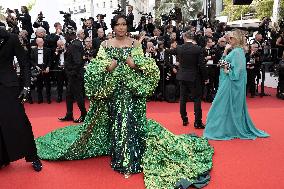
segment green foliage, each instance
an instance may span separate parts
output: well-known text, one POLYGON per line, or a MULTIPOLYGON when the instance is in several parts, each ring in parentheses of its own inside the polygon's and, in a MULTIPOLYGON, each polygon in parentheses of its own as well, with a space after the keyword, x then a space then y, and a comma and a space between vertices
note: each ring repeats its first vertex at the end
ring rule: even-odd
MULTIPOLYGON (((266 16, 271 17, 273 13, 273 8, 274 0, 254 0, 251 5, 233 5, 233 1, 231 0, 224 0, 224 10, 222 13, 222 15, 228 16, 230 21, 232 21, 237 20, 241 18, 241 15, 248 13, 255 13, 255 18, 259 18, 260 19, 266 16)), ((284 17, 284 1, 282 0, 280 0, 280 4, 279 17, 284 17)))
POLYGON ((0 5, 0 21, 3 20, 5 20, 5 12, 4 8, 0 5))
POLYGON ((194 18, 201 9, 202 7, 202 1, 200 0, 190 0, 192 1, 184 0, 161 0, 160 5, 159 7, 156 7, 156 18, 159 19, 161 14, 168 14, 171 9, 176 5, 181 8, 183 17, 184 20, 186 21, 192 18, 194 18))
POLYGON ((36 3, 36 0, 32 0, 26 5, 29 11, 31 11, 33 7, 36 3))

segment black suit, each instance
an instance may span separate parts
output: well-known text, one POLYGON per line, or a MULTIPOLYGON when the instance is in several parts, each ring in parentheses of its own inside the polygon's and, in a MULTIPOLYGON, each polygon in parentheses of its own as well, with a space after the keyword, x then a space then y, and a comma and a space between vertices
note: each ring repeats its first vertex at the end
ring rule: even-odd
POLYGON ((0 166, 6 163, 26 157, 26 161, 33 161, 37 159, 37 152, 32 131, 31 125, 27 116, 25 113, 24 107, 21 103, 18 97, 20 89, 19 88, 19 84, 16 72, 13 67, 14 56, 16 56, 20 64, 24 87, 30 87, 30 67, 26 51, 22 48, 17 35, 11 34, 0 28, 0 38, 5 39, 5 43, 0 49, 0 166))
POLYGON ((35 28, 42 27, 46 30, 46 34, 50 34, 49 29, 49 25, 47 21, 43 21, 39 22, 41 21, 36 21, 35 23, 34 21, 33 27, 35 28))
POLYGON ((90 28, 88 28, 84 29, 85 38, 89 37, 94 40, 97 36, 98 38, 97 29, 94 27, 90 28))
POLYGON ((202 82, 207 79, 207 73, 205 67, 204 57, 202 48, 189 42, 188 42, 183 45, 179 46, 175 49, 166 50, 166 58, 170 54, 176 54, 178 57, 180 65, 177 74, 176 78, 180 81, 180 113, 183 120, 187 120, 186 103, 188 95, 188 90, 190 90, 194 101, 195 122, 201 122, 202 118, 201 100, 202 90, 202 82))
POLYGON ((84 94, 84 64, 83 57, 84 51, 82 43, 80 40, 76 39, 76 40, 72 41, 70 45, 67 47, 65 63, 65 69, 68 82, 67 87, 66 96, 67 116, 72 116, 73 118, 73 97, 76 100, 82 116, 84 117, 86 114, 85 102, 83 92, 84 94))
MULTIPOLYGON (((52 57, 51 53, 49 49, 44 47, 43 49, 43 64, 38 64, 38 54, 42 52, 39 52, 38 48, 33 48, 31 51, 31 62, 32 66, 36 67, 37 65, 43 71, 45 71, 47 67, 50 68, 51 66, 52 57)), ((39 102, 43 101, 42 91, 44 85, 46 88, 46 97, 49 102, 51 97, 51 92, 50 73, 41 73, 37 78, 36 84, 38 96, 38 100, 39 102)))

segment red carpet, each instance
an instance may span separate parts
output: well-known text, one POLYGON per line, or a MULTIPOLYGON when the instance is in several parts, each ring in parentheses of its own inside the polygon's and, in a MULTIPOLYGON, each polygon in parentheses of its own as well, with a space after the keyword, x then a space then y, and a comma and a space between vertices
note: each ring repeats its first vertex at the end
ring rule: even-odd
MULTIPOLYGON (((221 141, 209 141, 215 147, 214 163, 214 167, 211 173, 212 180, 206 189, 280 189, 284 188, 284 123, 284 102, 275 98, 275 90, 268 90, 274 96, 270 97, 248 99, 248 105, 250 114, 257 128, 267 131, 272 137, 265 139, 257 139, 253 141, 243 140, 221 141)), ((30 165, 21 160, 13 163, 0 171, 0 189, 97 189, 144 189, 143 174, 135 175, 128 179, 124 179, 123 176, 115 172, 110 168, 108 156, 79 161, 51 162, 43 161, 44 167, 43 172, 37 173, 32 170, 30 165)), ((65 109, 65 103, 58 104, 54 102, 50 105, 46 104, 36 105, 26 105, 26 109, 32 123, 35 136, 43 135, 55 129, 70 124, 57 121, 57 117, 64 115, 65 109)), ((201 136, 202 131, 193 129, 193 123, 191 122, 189 127, 182 127, 179 115, 179 103, 149 102, 147 112, 148 117, 156 120, 176 134, 180 134, 194 132, 201 136)), ((203 103, 203 107, 204 121, 210 106, 210 103, 203 103)), ((193 104, 188 102, 188 108, 189 116, 192 117, 193 104)), ((76 109, 76 118, 78 115, 78 109, 76 109)))

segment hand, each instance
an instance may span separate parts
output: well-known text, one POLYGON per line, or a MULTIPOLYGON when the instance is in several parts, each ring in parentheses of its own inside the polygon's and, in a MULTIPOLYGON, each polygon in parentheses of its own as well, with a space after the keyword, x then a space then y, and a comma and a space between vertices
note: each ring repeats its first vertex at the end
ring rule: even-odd
POLYGON ((211 59, 212 57, 211 56, 207 56, 206 59, 207 60, 211 59))
POLYGON ((107 67, 107 71, 112 72, 117 66, 117 60, 113 59, 111 65, 107 67))
POLYGON ((129 67, 134 68, 137 66, 135 65, 133 60, 132 57, 128 56, 127 60, 126 58, 126 63, 127 63, 129 67))
POLYGON ((45 73, 49 73, 49 69, 50 70, 48 66, 45 71, 45 73))
POLYGON ((30 88, 29 90, 29 87, 24 87, 24 88, 20 93, 19 97, 18 97, 21 101, 21 103, 24 103, 27 99, 29 92, 30 88))
POLYGON ((227 75, 229 72, 229 70, 227 66, 224 67, 224 71, 227 75))
POLYGON ((228 50, 232 48, 233 47, 229 44, 227 44, 225 48, 225 51, 228 52, 228 50))
POLYGON ((39 71, 41 71, 41 68, 38 66, 36 66, 36 69, 39 71))
POLYGON ((175 68, 173 68, 173 72, 176 74, 177 73, 177 69, 175 68))
POLYGON ((209 83, 209 79, 208 79, 204 81, 204 83, 205 85, 209 83))

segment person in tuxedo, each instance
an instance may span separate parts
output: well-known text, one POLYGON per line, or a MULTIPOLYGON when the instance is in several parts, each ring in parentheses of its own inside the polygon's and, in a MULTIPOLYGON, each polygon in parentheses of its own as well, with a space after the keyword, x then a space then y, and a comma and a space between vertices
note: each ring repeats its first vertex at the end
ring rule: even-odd
POLYGON ((78 38, 76 40, 76 33, 73 31, 65 35, 66 40, 69 44, 66 50, 66 58, 64 61, 65 72, 67 77, 66 103, 67 111, 65 116, 58 120, 65 121, 74 121, 75 123, 79 123, 83 122, 87 113, 85 106, 85 102, 83 92, 84 94, 84 60, 83 62, 84 49, 83 44, 80 38, 84 38, 84 30, 79 30, 77 33, 78 38), (75 99, 81 112, 81 116, 78 119, 74 120, 73 115, 73 99, 75 99))
POLYGON ((65 41, 59 39, 57 42, 57 46, 54 52, 54 61, 55 65, 54 66, 57 71, 55 72, 57 84, 57 103, 58 103, 62 102, 63 90, 64 83, 67 83, 66 76, 64 70, 64 64, 66 57, 66 52, 65 41))
POLYGON ((194 40, 194 37, 190 31, 185 32, 183 37, 184 41, 183 45, 179 46, 175 49, 167 49, 166 54, 178 55, 179 63, 179 69, 176 77, 178 81, 179 79, 180 85, 180 112, 184 127, 189 124, 186 108, 186 103, 188 95, 188 90, 190 90, 192 94, 194 101, 194 110, 195 118, 194 127, 198 129, 204 129, 205 127, 202 121, 201 97, 202 93, 202 82, 208 83, 207 74, 205 66, 204 57, 204 51, 201 47, 197 46, 194 40))
POLYGON ((33 23, 33 27, 35 28, 42 27, 45 29, 47 34, 50 34, 49 30, 50 26, 49 28, 49 24, 48 22, 43 20, 44 16, 43 18, 43 14, 41 11, 38 15, 37 20, 33 23))
POLYGON ((89 38, 94 39, 98 36, 97 32, 97 28, 93 26, 93 20, 91 19, 87 19, 85 23, 86 28, 84 30, 85 37, 91 37, 89 38))
POLYGON ((30 39, 33 32, 34 32, 33 29, 31 21, 31 17, 29 13, 28 8, 25 6, 21 6, 21 10, 22 14, 18 14, 17 12, 17 18, 20 22, 21 20, 22 26, 22 30, 26 30, 27 31, 29 35, 28 34, 28 39, 30 39))
POLYGON ((42 165, 37 155, 37 151, 32 130, 31 124, 26 114, 22 103, 27 99, 31 82, 30 71, 29 73, 30 66, 28 59, 27 54, 21 45, 18 36, 10 33, 0 26, 0 100, 0 169, 6 166, 11 162, 23 158, 28 162, 32 162, 32 166, 35 171, 42 171, 42 165), (23 80, 23 88, 21 92, 20 85, 18 81, 17 74, 13 67, 14 56, 16 56, 21 68, 21 72, 23 80))
POLYGON ((203 31, 203 30, 206 26, 206 22, 204 20, 204 14, 202 13, 198 13, 197 15, 197 19, 191 22, 191 25, 195 27, 197 32, 198 31, 200 30, 203 31))
POLYGON ((104 19, 105 15, 99 14, 97 16, 97 21, 94 22, 94 24, 96 28, 96 29, 103 28, 103 29, 105 32, 108 28, 105 22, 104 23, 104 19))
POLYGON ((127 20, 128 26, 128 32, 132 32, 136 30, 135 29, 133 26, 134 17, 133 10, 133 6, 128 6, 127 20))
POLYGON ((42 92, 44 85, 46 89, 46 95, 47 103, 50 104, 51 102, 51 91, 50 74, 49 72, 51 64, 51 56, 52 56, 49 49, 45 47, 44 46, 44 40, 41 38, 37 38, 36 41, 37 47, 32 49, 31 52, 31 62, 32 66, 36 67, 40 72, 40 73, 37 78, 36 85, 38 96, 38 102, 39 104, 43 103, 43 97, 42 92))
POLYGON ((105 32, 104 32, 103 28, 99 28, 97 32, 98 36, 97 38, 93 39, 92 45, 95 50, 95 54, 94 54, 95 56, 93 57, 96 57, 97 53, 99 50, 101 43, 105 40, 106 40, 105 36, 105 32))

